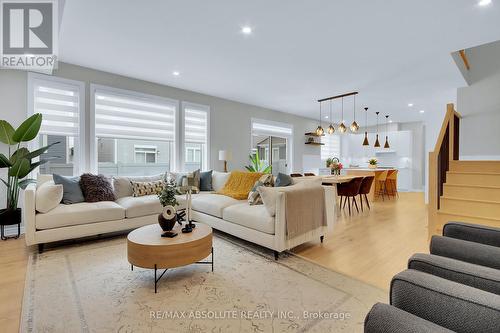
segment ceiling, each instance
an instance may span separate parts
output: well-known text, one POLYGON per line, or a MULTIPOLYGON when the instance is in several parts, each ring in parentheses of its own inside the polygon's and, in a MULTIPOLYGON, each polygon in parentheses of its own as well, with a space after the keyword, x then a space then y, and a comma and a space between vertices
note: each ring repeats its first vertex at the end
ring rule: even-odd
MULTIPOLYGON (((360 91, 357 99, 358 119, 363 106, 370 106, 370 124, 375 120, 373 112, 378 111, 398 122, 423 120, 445 111, 445 103, 456 101, 456 88, 466 84, 449 53, 454 51, 500 39, 500 0, 494 0, 488 7, 479 7, 476 0, 436 0, 432 1, 386 0, 305 1, 297 0, 242 0, 182 1, 66 0, 60 34, 60 60, 66 62, 212 95, 308 117, 319 117, 319 111, 316 99, 355 90, 360 91), (241 26, 251 26, 254 32, 248 36, 241 33, 241 26), (180 76, 173 76, 172 71, 180 71, 180 76)), ((345 119, 352 120, 351 99, 345 101, 345 119)), ((332 105, 339 119, 340 101, 332 105)))

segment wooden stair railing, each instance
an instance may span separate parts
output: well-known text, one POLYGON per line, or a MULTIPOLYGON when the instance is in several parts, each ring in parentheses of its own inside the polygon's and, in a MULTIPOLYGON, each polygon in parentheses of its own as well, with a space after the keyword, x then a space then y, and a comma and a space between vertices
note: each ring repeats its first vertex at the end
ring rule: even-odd
POLYGON ((454 105, 450 103, 447 106, 447 110, 434 150, 429 153, 429 161, 428 204, 428 227, 429 237, 436 232, 437 214, 440 207, 440 200, 443 193, 443 185, 446 181, 446 176, 450 166, 450 161, 455 160, 459 160, 459 128, 461 115, 455 111, 454 105))

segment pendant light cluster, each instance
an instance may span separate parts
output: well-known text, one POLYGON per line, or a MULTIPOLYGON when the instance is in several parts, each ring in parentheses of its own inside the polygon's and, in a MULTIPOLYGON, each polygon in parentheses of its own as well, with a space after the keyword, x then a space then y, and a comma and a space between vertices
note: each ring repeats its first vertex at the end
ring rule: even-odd
MULTIPOLYGON (((330 135, 335 133, 336 130, 341 134, 346 133, 348 129, 353 133, 357 133, 360 127, 356 120, 356 96, 359 92, 352 92, 318 100, 319 104, 319 124, 315 131, 316 136, 324 136, 325 130, 322 126, 322 103, 328 101, 329 101, 329 117, 330 123, 326 131, 330 135), (344 112, 344 98, 348 97, 353 95, 353 121, 349 128, 345 125, 344 112), (341 116, 340 123, 337 128, 334 125, 332 110, 332 101, 335 99, 341 99, 341 116)), ((369 146, 368 132, 367 130, 368 124, 367 120, 368 116, 368 107, 365 107, 365 133, 362 145, 365 146, 369 146)), ((378 148, 381 147, 379 139, 379 116, 380 112, 376 112, 377 119, 376 128, 376 137, 374 147, 378 148)), ((386 120, 386 124, 385 132, 386 132, 384 148, 388 149, 390 147, 388 139, 388 121, 389 115, 385 115, 386 120)))

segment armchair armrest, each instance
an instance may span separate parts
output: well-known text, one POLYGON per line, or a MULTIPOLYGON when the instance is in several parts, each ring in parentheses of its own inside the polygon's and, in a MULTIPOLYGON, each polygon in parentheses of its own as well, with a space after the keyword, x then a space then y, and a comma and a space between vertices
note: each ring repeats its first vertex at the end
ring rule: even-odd
POLYGON ((397 308, 386 304, 376 303, 372 308, 365 318, 364 329, 364 333, 398 333, 402 332, 423 333, 449 333, 454 332, 397 308))
POLYGON ((25 239, 27 246, 36 244, 35 237, 35 233, 36 229, 35 222, 36 207, 35 204, 36 188, 36 184, 29 184, 23 192, 23 197, 24 199, 22 213, 25 231, 25 239))
POLYGON ((409 259, 408 268, 440 277, 445 279, 463 284, 500 295, 500 270, 495 269, 445 257, 429 254, 420 254, 415 254, 409 259))
POLYGON ((481 332, 486 333, 500 332, 500 296, 495 294, 451 281, 425 273, 413 270, 406 270, 396 275, 392 280, 390 293, 391 305, 438 325, 457 332, 481 332))
POLYGON ((474 264, 493 268, 500 269, 500 248, 492 246, 453 238, 438 236, 433 236, 431 240, 430 249, 430 253, 436 255, 456 259, 474 264))
POLYGON ((474 242, 492 246, 500 247, 500 229, 476 224, 471 224, 459 222, 450 222, 444 225, 443 232, 443 236, 474 242))

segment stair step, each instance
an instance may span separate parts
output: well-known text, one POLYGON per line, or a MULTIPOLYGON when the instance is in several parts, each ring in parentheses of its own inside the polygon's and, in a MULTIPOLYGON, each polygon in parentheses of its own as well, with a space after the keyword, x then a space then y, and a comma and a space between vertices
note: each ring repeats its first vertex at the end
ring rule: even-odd
POLYGON ((448 171, 446 178, 446 183, 451 184, 463 184, 467 185, 490 186, 500 186, 500 173, 494 173, 490 172, 486 173, 478 172, 462 172, 448 171))
POLYGON ((473 216, 486 219, 500 219, 500 201, 495 201, 477 200, 456 198, 443 196, 440 201, 441 202, 440 206, 442 211, 453 212, 458 215, 473 216))
POLYGON ((500 173, 500 161, 450 161, 450 170, 458 172, 489 172, 500 173))
POLYGON ((440 209, 437 214, 437 218, 436 229, 432 231, 432 234, 441 235, 442 233, 443 226, 447 223, 452 221, 479 224, 494 227, 500 227, 500 218, 494 218, 490 219, 486 218, 481 218, 476 216, 464 215, 457 214, 452 211, 448 211, 440 209))
POLYGON ((493 201, 500 201, 500 186, 486 186, 476 185, 458 184, 454 184, 444 183, 444 191, 443 195, 446 197, 450 197, 464 199, 480 200, 493 201))

